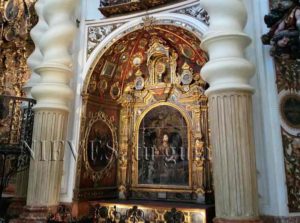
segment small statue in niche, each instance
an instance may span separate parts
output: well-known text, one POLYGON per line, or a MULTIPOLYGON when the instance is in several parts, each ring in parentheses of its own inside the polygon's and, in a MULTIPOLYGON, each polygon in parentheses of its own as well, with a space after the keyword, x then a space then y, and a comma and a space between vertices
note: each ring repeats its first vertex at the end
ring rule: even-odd
POLYGON ((265 16, 265 22, 270 29, 268 33, 262 36, 262 40, 263 44, 272 46, 271 55, 277 58, 288 59, 299 59, 300 57, 300 21, 300 4, 299 0, 282 0, 277 6, 277 7, 271 10, 270 14, 265 16))

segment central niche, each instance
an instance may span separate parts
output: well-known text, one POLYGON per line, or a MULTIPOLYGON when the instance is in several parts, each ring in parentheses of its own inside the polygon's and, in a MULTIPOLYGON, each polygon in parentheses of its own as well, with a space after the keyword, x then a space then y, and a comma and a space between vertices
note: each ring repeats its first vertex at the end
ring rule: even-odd
POLYGON ((188 141, 188 130, 186 121, 182 114, 176 109, 170 106, 163 105, 152 109, 146 114, 141 123, 139 128, 138 145, 138 184, 159 185, 188 186, 189 182, 188 141))

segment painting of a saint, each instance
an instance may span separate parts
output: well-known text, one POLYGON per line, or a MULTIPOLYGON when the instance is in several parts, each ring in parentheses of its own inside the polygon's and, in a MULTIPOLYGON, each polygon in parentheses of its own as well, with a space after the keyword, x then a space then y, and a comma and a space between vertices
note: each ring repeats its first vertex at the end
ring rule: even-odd
POLYGON ((179 185, 183 186, 188 185, 189 179, 188 166, 188 145, 187 126, 186 121, 179 111, 170 106, 160 106, 153 109, 146 114, 140 126, 139 133, 139 151, 138 172, 139 176, 138 181, 139 184, 170 185, 179 185))

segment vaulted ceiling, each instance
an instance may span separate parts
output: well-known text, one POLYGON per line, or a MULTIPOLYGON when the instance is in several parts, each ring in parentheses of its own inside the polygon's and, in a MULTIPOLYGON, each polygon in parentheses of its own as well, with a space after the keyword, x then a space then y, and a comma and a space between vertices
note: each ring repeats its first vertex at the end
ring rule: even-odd
POLYGON ((100 59, 96 65, 90 80, 89 93, 93 95, 100 96, 109 95, 104 88, 108 88, 118 82, 122 91, 126 87, 127 83, 132 82, 138 69, 142 71, 143 76, 146 80, 148 75, 147 58, 147 51, 149 48, 149 44, 151 37, 156 36, 163 40, 167 46, 178 54, 177 65, 177 73, 181 73, 183 64, 187 63, 192 68, 195 78, 200 78, 201 67, 206 63, 207 59, 206 53, 200 49, 200 40, 193 34, 191 32, 179 27, 168 25, 157 25, 147 29, 140 29, 128 34, 120 39, 109 48, 100 59), (104 86, 102 80, 104 80, 107 86, 104 86), (137 61, 140 65, 136 66, 137 61))

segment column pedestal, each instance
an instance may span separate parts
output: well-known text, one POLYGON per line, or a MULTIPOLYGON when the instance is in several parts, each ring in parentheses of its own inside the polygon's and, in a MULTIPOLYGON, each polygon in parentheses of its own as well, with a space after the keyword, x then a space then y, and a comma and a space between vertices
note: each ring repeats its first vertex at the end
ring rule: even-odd
POLYGON ((9 206, 7 213, 10 217, 17 217, 22 213, 23 209, 23 208, 26 204, 26 198, 28 186, 28 180, 29 170, 25 170, 17 174, 16 181, 16 189, 15 198, 13 198, 12 202, 9 206))
POLYGON ((25 206, 22 213, 18 219, 11 220, 10 223, 46 223, 47 221, 47 216, 48 214, 51 210, 51 208, 45 207, 41 207, 43 206, 37 207, 25 206))

